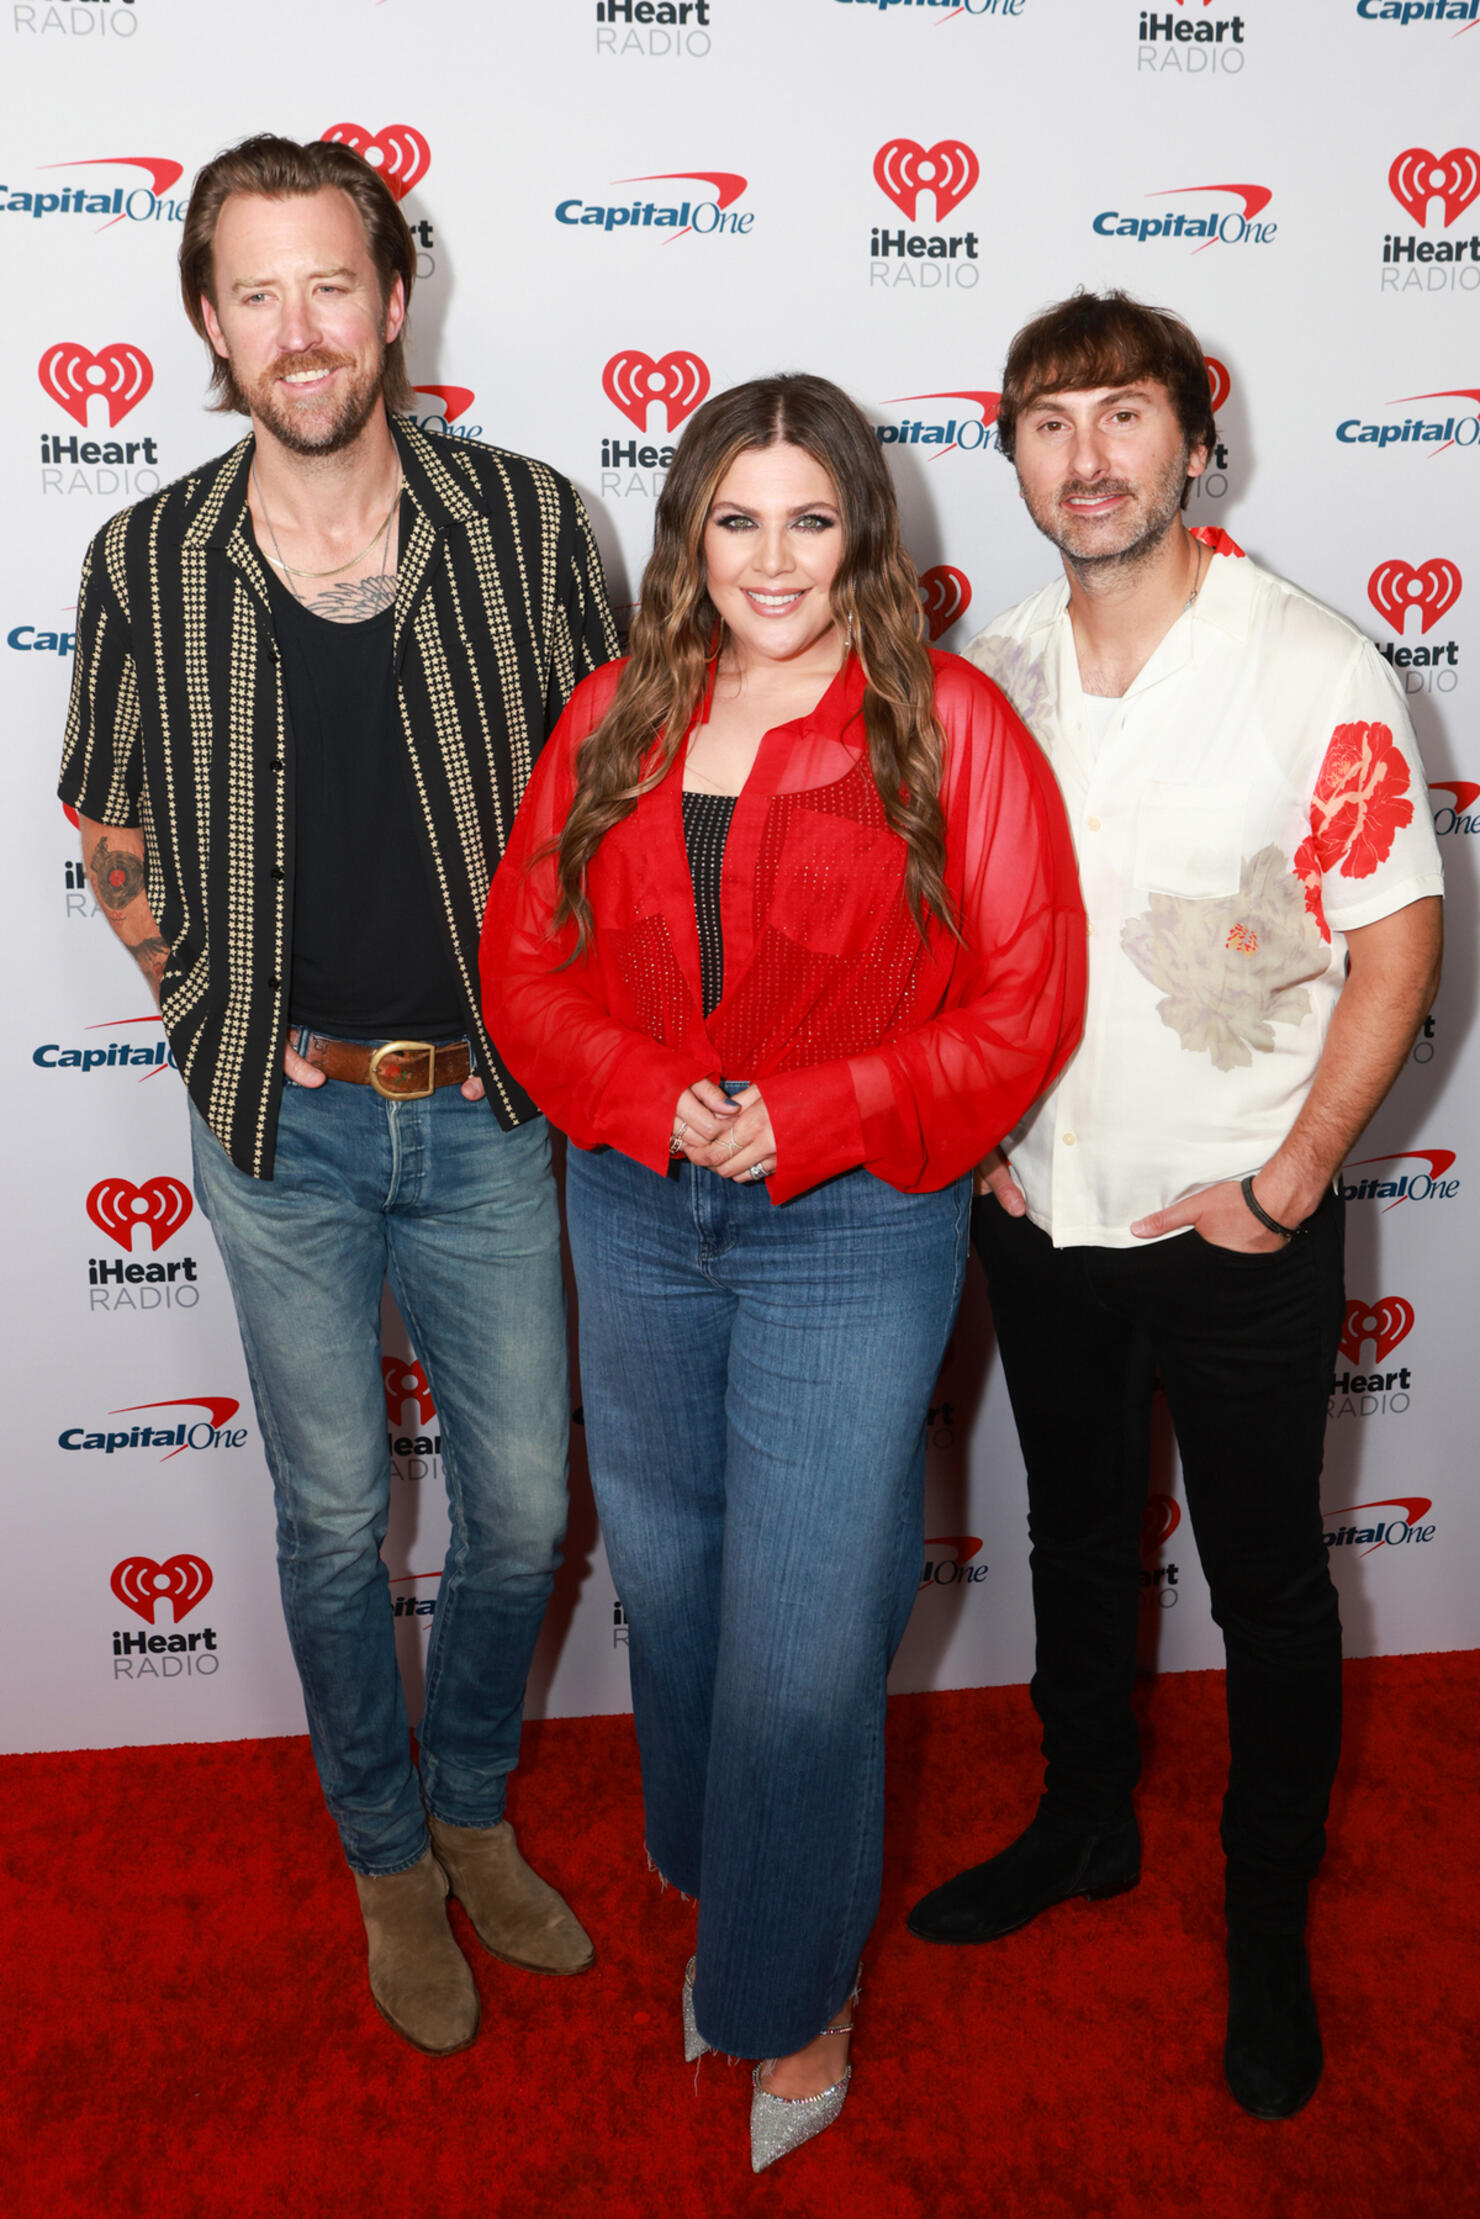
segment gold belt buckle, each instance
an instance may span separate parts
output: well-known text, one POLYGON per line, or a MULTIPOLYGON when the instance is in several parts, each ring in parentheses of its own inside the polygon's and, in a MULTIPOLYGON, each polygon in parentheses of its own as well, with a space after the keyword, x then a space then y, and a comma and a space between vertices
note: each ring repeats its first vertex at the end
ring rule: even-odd
POLYGON ((436 1046, 428 1042, 412 1040, 396 1040, 383 1044, 370 1055, 367 1074, 370 1085, 383 1098, 394 1100, 422 1099, 431 1096, 435 1086, 436 1046), (421 1087, 397 1086, 382 1081, 381 1070, 383 1059, 404 1055, 409 1053, 424 1053, 428 1059, 427 1082, 421 1087))

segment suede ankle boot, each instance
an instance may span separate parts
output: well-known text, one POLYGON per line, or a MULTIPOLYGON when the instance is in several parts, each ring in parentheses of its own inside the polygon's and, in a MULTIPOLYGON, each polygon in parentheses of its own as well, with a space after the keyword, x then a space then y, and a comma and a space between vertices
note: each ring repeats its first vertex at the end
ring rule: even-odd
POLYGON ((436 1854, 446 1871, 453 1894, 461 1904, 485 1949, 519 1969, 573 1975, 586 1970, 595 1962, 594 1946, 562 1897, 529 1867, 518 1850, 513 1829, 507 1819, 490 1828, 460 1827, 429 1816, 429 1829, 436 1854))
POLYGON ((379 2011, 396 2032, 418 2049, 432 2056, 449 2055, 470 2045, 478 2030, 481 2009, 472 1973, 451 1932, 445 1908, 449 1881, 429 1850, 416 1864, 404 1871, 387 1875, 353 1874, 366 1932, 371 1993, 379 2011))
POLYGON ((924 1897, 909 1914, 906 1926, 917 1937, 943 1943, 975 1943, 996 1939, 1023 1927, 1047 1907, 1081 1894, 1097 1900, 1136 1886, 1140 1876, 1140 1840, 1133 1813, 1098 1825, 1070 1820, 1041 1807, 1026 1831, 997 1856, 962 1873, 924 1897))

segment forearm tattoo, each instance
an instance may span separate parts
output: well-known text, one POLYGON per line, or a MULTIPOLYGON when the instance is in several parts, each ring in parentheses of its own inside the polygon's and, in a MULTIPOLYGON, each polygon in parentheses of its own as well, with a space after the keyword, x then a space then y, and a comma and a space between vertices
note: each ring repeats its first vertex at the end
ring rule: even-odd
POLYGON ((122 847, 110 847, 106 837, 101 837, 95 845, 88 865, 97 900, 109 911, 119 912, 143 893, 145 882, 144 864, 141 857, 122 847))
POLYGON ((160 936, 152 936, 134 945, 130 951, 146 975, 157 987, 162 979, 170 951, 167 943, 160 936))

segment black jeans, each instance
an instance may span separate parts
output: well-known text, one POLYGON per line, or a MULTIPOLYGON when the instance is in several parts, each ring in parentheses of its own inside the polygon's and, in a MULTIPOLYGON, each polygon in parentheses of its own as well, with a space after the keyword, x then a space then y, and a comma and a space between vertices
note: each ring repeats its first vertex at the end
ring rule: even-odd
POLYGON ((1032 1698, 1044 1727, 1046 1814, 1097 1822, 1126 1812, 1140 1769, 1133 1706, 1140 1587, 1139 1532, 1148 1479, 1150 1397, 1158 1373, 1177 1435, 1191 1524, 1226 1650, 1230 1769, 1222 1820, 1230 1915, 1272 1931, 1299 1930, 1308 1880, 1318 1867, 1341 1737, 1341 1628, 1318 1508, 1324 1425, 1344 1305, 1342 1203, 1329 1194, 1306 1231, 1275 1254, 1242 1254, 1211 1247, 1192 1231, 1142 1249, 1054 1248, 1045 1233, 986 1199, 975 1204, 972 1230, 986 1267, 1004 1370, 1027 1467, 1037 1645, 1032 1698))

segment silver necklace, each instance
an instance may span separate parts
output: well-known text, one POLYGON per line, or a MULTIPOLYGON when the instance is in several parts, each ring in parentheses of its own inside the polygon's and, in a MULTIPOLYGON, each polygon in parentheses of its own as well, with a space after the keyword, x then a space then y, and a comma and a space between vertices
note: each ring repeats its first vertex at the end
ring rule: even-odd
POLYGON ((1194 586, 1184 603, 1183 614, 1193 607, 1200 593, 1203 563, 1206 550, 1203 542, 1199 542, 1198 547, 1194 586))
POLYGON ((288 565, 282 556, 280 546, 253 463, 250 467, 251 482, 255 488, 260 509, 271 539, 274 552, 269 558, 283 572, 290 591, 301 602, 303 598, 291 581, 299 576, 315 579, 337 576, 363 559, 373 547, 377 539, 384 535, 379 575, 385 577, 391 527, 396 514, 404 483, 404 475, 398 469, 398 481, 394 496, 383 525, 379 526, 359 553, 338 566, 322 570, 308 570, 288 565))

